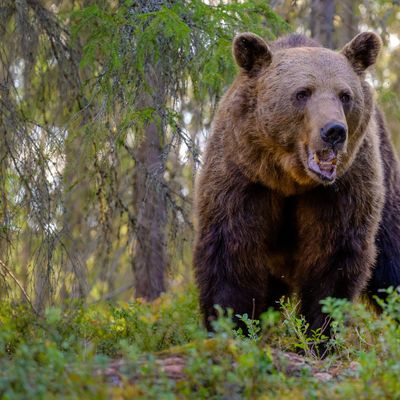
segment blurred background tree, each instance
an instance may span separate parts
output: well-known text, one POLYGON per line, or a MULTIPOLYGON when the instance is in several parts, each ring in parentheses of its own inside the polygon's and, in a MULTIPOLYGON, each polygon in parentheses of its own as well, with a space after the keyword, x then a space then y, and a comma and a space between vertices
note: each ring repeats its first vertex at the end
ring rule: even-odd
POLYGON ((191 217, 194 175, 201 162, 201 153, 217 102, 237 73, 231 55, 231 40, 240 31, 254 31, 269 40, 293 30, 312 35, 328 47, 339 48, 361 30, 374 29, 384 39, 385 47, 376 70, 369 78, 376 89, 396 143, 400 145, 396 130, 399 124, 399 18, 400 8, 397 1, 277 0, 220 1, 190 0, 84 0, 3 0, 0 9, 0 254, 1 296, 30 302, 39 311, 47 305, 74 299, 89 301, 137 297, 152 300, 165 290, 191 282, 191 244, 193 232, 191 217))

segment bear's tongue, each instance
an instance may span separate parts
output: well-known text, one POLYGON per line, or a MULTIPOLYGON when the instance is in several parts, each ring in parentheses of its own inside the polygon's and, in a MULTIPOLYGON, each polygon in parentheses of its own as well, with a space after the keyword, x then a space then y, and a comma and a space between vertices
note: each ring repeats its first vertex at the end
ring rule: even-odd
POLYGON ((308 163, 310 170, 319 175, 322 179, 330 181, 334 180, 336 177, 336 170, 337 154, 331 149, 327 149, 325 150, 317 151, 309 154, 308 163))

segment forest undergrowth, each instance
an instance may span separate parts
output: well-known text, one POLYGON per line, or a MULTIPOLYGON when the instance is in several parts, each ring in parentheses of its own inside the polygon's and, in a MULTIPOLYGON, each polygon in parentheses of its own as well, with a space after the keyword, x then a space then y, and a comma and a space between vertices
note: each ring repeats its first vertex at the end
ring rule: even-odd
POLYGON ((400 399, 400 325, 400 295, 395 291, 390 292, 382 315, 378 316, 362 303, 351 304, 342 300, 330 299, 324 300, 324 310, 333 321, 334 339, 328 340, 318 331, 311 338, 306 335, 306 324, 296 313, 296 301, 281 302, 281 312, 269 311, 263 315, 261 321, 253 321, 246 315, 240 317, 250 330, 248 337, 234 330, 230 316, 220 317, 215 323, 216 334, 209 335, 202 326, 198 308, 197 293, 193 287, 186 287, 164 295, 150 304, 137 300, 129 303, 80 305, 72 304, 64 308, 48 308, 42 317, 38 317, 29 307, 3 302, 0 311, 0 391, 2 399, 192 399, 351 399, 400 399), (327 354, 317 354, 318 342, 324 342, 327 354))

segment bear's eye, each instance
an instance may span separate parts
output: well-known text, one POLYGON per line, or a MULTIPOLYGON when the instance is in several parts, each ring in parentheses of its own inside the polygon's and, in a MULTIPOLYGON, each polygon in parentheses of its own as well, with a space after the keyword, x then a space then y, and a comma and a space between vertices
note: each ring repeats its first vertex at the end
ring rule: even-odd
POLYGON ((342 93, 341 93, 339 97, 340 97, 340 101, 344 104, 348 104, 351 100, 351 97, 349 93, 345 92, 344 92, 342 93))
POLYGON ((303 101, 309 98, 311 93, 310 91, 306 89, 302 89, 296 93, 296 99, 299 101, 303 101))

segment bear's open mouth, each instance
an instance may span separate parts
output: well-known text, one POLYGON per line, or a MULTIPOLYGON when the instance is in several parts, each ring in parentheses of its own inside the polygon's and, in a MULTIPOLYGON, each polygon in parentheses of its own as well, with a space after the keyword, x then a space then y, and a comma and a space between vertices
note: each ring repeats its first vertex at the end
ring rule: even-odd
POLYGON ((336 176, 337 162, 337 153, 332 149, 326 149, 314 152, 309 149, 308 154, 308 164, 309 170, 318 175, 320 179, 331 182, 335 180, 336 176))

